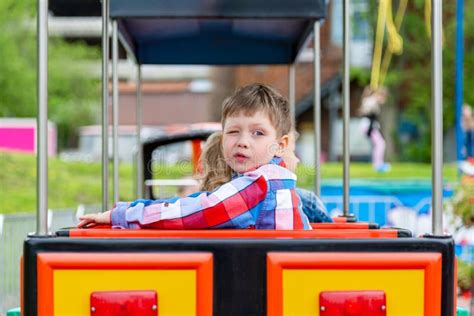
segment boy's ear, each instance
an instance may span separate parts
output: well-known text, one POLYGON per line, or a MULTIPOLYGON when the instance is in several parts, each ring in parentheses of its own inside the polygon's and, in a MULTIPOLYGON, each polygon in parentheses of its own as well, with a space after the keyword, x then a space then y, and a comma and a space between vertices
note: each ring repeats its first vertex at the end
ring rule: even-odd
POLYGON ((281 157, 283 156, 285 151, 288 146, 289 142, 289 137, 288 135, 284 135, 279 139, 278 144, 278 149, 275 155, 279 157, 281 157))

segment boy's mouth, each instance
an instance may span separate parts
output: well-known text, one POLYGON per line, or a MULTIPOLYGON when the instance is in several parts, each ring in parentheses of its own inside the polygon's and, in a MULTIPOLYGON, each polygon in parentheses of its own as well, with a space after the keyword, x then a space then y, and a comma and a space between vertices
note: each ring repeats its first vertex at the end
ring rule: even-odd
POLYGON ((238 153, 234 155, 234 159, 239 162, 243 162, 247 160, 248 158, 249 157, 245 155, 240 153, 238 153))

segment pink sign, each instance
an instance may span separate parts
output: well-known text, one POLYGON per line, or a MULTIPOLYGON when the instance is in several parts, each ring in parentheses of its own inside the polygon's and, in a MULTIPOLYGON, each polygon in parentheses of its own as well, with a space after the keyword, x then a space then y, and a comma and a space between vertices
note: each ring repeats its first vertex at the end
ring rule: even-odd
POLYGON ((35 152, 35 131, 34 127, 5 127, 0 129, 0 147, 2 150, 9 149, 14 151, 31 152, 35 152))
MULTIPOLYGON (((36 153, 36 119, 0 119, 0 151, 13 152, 36 153)), ((56 148, 57 144, 56 135, 56 130, 53 123, 48 124, 48 154, 52 156, 56 155, 56 148)))

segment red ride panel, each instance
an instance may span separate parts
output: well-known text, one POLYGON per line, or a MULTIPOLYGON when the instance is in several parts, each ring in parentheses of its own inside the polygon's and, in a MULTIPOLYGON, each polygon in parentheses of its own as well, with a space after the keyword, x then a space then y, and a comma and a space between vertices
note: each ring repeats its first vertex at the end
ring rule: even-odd
POLYGON ((90 302, 90 316, 104 316, 106 315, 111 316, 158 316, 157 292, 153 291, 144 290, 142 291, 104 291, 91 293, 90 302))
POLYGON ((321 292, 319 300, 320 304, 320 316, 365 316, 369 315, 374 316, 386 316, 386 300, 384 291, 328 291, 324 292, 321 292))

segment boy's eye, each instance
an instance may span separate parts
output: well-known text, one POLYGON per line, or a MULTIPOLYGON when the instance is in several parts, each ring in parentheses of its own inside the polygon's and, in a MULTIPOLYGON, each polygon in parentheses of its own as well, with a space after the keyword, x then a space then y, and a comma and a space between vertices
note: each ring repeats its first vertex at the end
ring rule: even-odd
POLYGON ((262 131, 258 131, 260 130, 254 132, 255 137, 256 136, 263 136, 264 134, 264 132, 262 131))
POLYGON ((236 130, 230 130, 226 132, 228 133, 226 134, 235 134, 239 132, 236 130))

